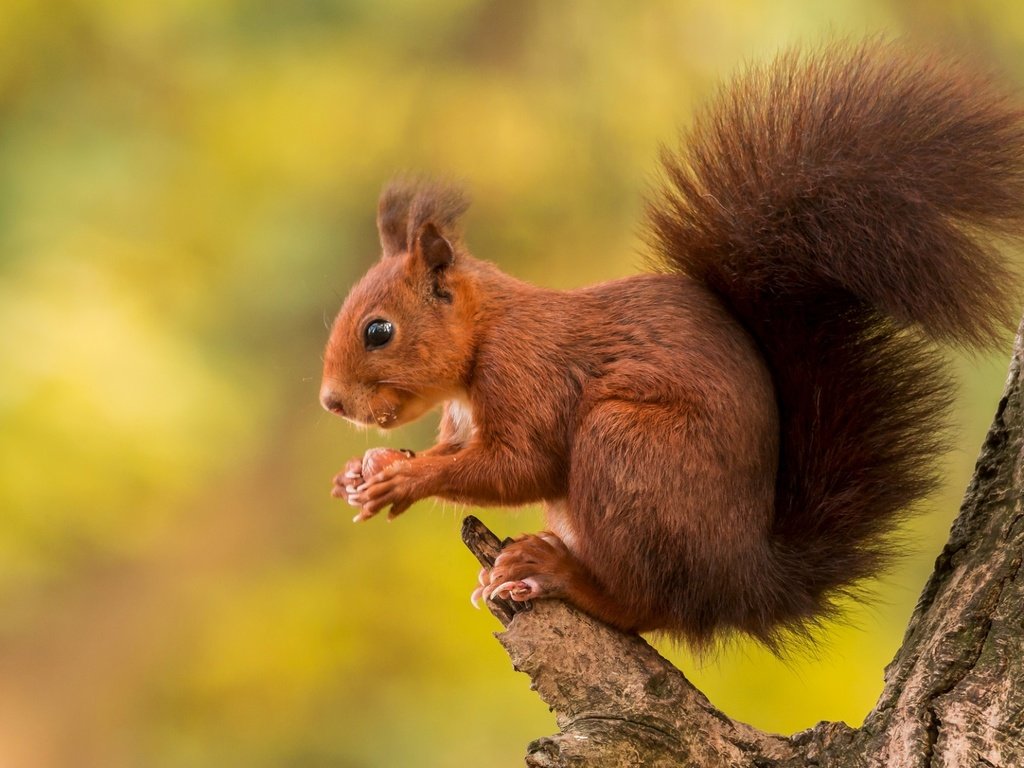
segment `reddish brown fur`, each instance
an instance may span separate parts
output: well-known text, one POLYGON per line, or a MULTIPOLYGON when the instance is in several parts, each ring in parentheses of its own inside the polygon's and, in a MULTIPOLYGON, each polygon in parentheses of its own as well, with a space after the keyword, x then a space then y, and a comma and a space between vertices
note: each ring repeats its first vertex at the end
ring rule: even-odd
POLYGON ((701 644, 721 631, 743 630, 774 646, 783 630, 800 630, 831 609, 833 599, 881 567, 890 551, 894 522, 931 487, 949 390, 927 337, 965 344, 989 343, 1008 322, 1016 283, 989 242, 992 235, 1019 236, 1024 226, 1024 120, 989 81, 935 58, 911 58, 894 46, 873 43, 854 48, 832 47, 811 56, 790 55, 737 81, 696 125, 682 151, 663 157, 668 182, 649 204, 650 236, 666 271, 568 292, 547 291, 518 281, 466 253, 455 228, 465 200, 450 188, 408 183, 391 186, 381 198, 378 218, 384 257, 353 290, 336 320, 326 352, 323 401, 358 422, 394 426, 446 402, 438 445, 363 482, 337 477, 335 491, 372 514, 389 506, 395 515, 427 495, 476 504, 547 502, 553 535, 525 537, 507 549, 482 588, 524 597, 562 596, 625 630, 665 630, 701 644), (388 346, 367 350, 361 334, 374 317, 393 321, 397 330, 388 346))

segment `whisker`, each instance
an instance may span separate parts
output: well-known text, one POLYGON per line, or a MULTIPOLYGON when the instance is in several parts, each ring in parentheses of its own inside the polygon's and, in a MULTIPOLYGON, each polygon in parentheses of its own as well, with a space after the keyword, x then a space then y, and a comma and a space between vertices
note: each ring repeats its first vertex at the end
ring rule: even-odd
POLYGON ((376 427, 380 428, 384 428, 385 425, 391 422, 396 418, 397 414, 395 407, 388 403, 383 413, 383 421, 374 409, 372 403, 369 399, 367 402, 367 406, 370 411, 375 423, 376 427))
POLYGON ((376 425, 380 426, 380 420, 375 411, 372 402, 368 400, 367 402, 367 406, 373 418, 376 425))

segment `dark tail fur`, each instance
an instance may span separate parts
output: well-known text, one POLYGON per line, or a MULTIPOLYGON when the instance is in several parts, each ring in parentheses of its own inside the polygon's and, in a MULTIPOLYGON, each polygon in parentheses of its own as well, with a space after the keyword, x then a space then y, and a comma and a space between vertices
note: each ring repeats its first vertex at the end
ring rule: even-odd
POLYGON ((933 342, 981 347, 999 338, 1015 316, 1018 283, 995 247, 998 240, 1024 235, 1024 112, 988 77, 934 56, 914 56, 893 43, 871 42, 857 46, 834 45, 812 54, 785 54, 772 65, 750 71, 724 91, 696 123, 678 154, 663 153, 666 181, 649 204, 649 238, 666 267, 703 281, 727 303, 759 343, 773 372, 781 416, 781 462, 777 484, 773 573, 764 574, 763 609, 743 628, 772 644, 780 629, 803 629, 864 577, 877 572, 891 553, 892 530, 902 513, 933 488, 951 390, 933 342))

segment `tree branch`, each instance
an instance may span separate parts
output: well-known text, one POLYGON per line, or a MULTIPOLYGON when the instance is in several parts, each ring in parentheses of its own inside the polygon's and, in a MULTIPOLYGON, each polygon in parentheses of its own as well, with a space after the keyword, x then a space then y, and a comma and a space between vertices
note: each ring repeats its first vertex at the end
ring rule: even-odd
MULTIPOLYGON (((779 766, 1024 766, 1024 577, 1020 571, 1024 552, 1024 455, 1024 392, 1020 379, 1024 342, 1018 333, 1007 385, 949 540, 911 618, 901 649, 886 670, 885 687, 877 704, 858 730, 841 723, 824 723, 788 738, 766 733, 728 718, 642 638, 617 632, 559 600, 538 601, 528 610, 510 601, 487 603, 507 629, 497 635, 517 670, 529 675, 538 694, 554 710, 561 733, 533 741, 527 749, 526 765, 547 768, 566 766, 779 766)), ((485 567, 491 565, 502 543, 473 516, 463 523, 463 539, 485 567)))

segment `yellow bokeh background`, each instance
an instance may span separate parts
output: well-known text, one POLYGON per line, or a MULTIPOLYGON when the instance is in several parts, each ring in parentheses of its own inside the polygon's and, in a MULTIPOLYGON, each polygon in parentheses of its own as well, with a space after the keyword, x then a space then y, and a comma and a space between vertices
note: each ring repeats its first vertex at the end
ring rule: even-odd
MULTIPOLYGON (((0 23, 0 767, 516 766, 530 739, 555 731, 554 720, 491 636, 498 623, 468 603, 477 568, 457 537, 462 510, 427 500, 396 521, 351 525, 351 509, 328 497, 330 478, 347 458, 375 444, 426 447, 435 419, 385 435, 358 433, 318 408, 317 395, 325 328, 353 280, 376 258, 376 192, 393 173, 412 170, 465 179, 476 202, 467 220, 469 246, 513 274, 544 285, 567 288, 634 272, 644 263, 637 223, 657 152, 730 71, 792 43, 882 33, 975 52, 1024 83, 1024 12, 1013 2, 984 1, 556 2, 497 0, 298 0, 131 3, 120 0, 4 0, 0 23)), ((917 596, 941 547, 1000 392, 1008 347, 989 359, 950 358, 962 378, 958 447, 945 459, 945 489, 908 529, 909 556, 876 586, 877 599, 826 630, 820 648, 781 660, 742 642, 698 663, 680 648, 663 648, 729 716, 787 734, 826 719, 858 724, 874 703, 917 596)), ((541 526, 538 510, 476 512, 502 536, 541 526)))

